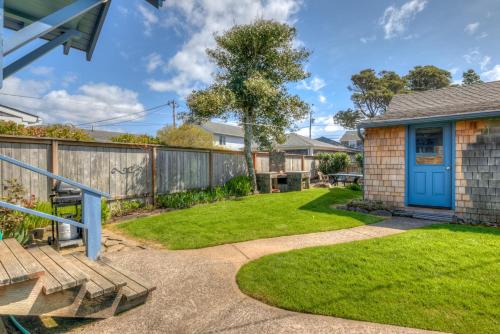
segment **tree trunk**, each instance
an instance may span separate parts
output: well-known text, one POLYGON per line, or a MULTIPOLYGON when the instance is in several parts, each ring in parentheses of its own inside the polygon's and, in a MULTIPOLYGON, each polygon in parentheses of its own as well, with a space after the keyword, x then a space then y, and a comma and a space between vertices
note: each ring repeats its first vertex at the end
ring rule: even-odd
POLYGON ((251 121, 244 117, 244 126, 243 124, 244 132, 244 152, 248 173, 248 174, 251 179, 253 191, 255 193, 257 193, 257 185, 254 165, 252 152, 253 130, 253 126, 251 123, 251 121))

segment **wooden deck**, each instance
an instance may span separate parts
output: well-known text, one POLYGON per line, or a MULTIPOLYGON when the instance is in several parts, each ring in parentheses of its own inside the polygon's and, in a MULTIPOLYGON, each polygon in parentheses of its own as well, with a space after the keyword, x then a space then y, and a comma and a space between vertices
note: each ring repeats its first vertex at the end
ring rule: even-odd
POLYGON ((136 275, 120 268, 107 259, 93 261, 80 254, 75 254, 63 256, 49 246, 36 247, 26 250, 14 239, 0 240, 0 315, 44 315, 68 317, 105 318, 144 303, 155 287, 136 275))

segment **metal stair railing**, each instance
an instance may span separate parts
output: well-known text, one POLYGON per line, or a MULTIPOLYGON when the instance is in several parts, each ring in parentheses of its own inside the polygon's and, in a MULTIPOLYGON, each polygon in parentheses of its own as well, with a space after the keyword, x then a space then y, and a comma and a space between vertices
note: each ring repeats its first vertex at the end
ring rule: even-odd
POLYGON ((99 259, 101 244, 101 197, 111 198, 109 194, 89 187, 77 182, 39 168, 0 154, 0 160, 48 177, 48 178, 60 181, 78 188, 82 190, 82 223, 30 209, 2 201, 0 201, 0 207, 18 211, 63 223, 69 224, 87 230, 86 251, 86 256, 93 260, 99 259))

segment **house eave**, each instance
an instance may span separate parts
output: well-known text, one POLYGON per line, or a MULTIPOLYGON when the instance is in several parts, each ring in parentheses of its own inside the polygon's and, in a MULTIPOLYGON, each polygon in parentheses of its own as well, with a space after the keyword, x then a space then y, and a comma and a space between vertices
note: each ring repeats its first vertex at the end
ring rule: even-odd
POLYGON ((400 119, 377 120, 364 122, 361 122, 358 126, 359 129, 386 127, 402 125, 406 125, 426 123, 448 121, 469 120, 474 119, 489 118, 493 118, 500 117, 500 110, 492 110, 488 111, 483 111, 463 113, 452 114, 448 115, 428 116, 416 117, 400 119))

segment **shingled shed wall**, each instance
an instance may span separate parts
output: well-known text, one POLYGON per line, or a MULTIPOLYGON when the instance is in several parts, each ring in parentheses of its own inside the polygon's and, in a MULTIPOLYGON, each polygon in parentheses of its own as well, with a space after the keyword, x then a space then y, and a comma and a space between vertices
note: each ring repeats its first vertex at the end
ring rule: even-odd
POLYGON ((474 121, 460 121, 456 123, 456 194, 455 213, 459 219, 469 223, 482 223, 500 225, 500 120, 478 120, 474 121))
POLYGON ((370 128, 366 129, 364 145, 365 155, 365 165, 364 169, 365 177, 365 199, 381 201, 396 207, 400 207, 404 206, 405 198, 405 127, 400 126, 396 127, 376 128, 370 128))

